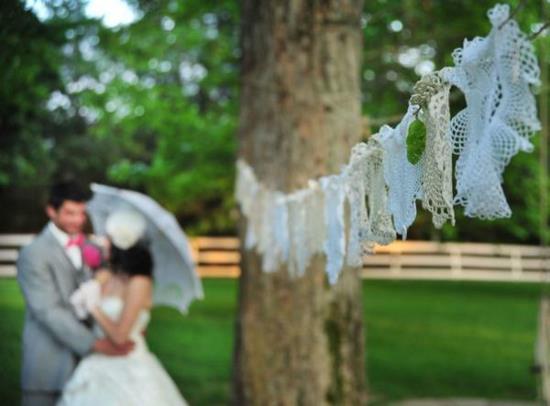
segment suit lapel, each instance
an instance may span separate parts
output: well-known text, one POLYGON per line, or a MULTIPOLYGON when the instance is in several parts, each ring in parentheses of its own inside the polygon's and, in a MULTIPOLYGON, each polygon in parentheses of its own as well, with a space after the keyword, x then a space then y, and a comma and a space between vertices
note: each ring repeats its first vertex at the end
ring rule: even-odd
POLYGON ((76 273, 77 270, 73 263, 70 259, 65 250, 58 241, 55 237, 50 231, 51 230, 46 230, 45 233, 49 241, 49 244, 52 248, 53 253, 55 257, 59 259, 64 265, 70 268, 76 273))
POLYGON ((66 294, 69 295, 78 287, 79 281, 79 272, 76 268, 59 242, 51 232, 47 228, 44 232, 44 236, 47 240, 47 245, 51 250, 50 255, 52 268, 58 280, 66 294))
POLYGON ((55 253, 54 257, 58 258, 60 263, 65 267, 70 268, 72 275, 76 277, 77 284, 81 284, 83 282, 87 280, 92 276, 92 272, 90 268, 84 263, 84 259, 82 257, 82 264, 81 268, 76 268, 74 264, 70 258, 65 250, 50 230, 47 227, 43 232, 48 240, 48 245, 52 246, 55 253))
POLYGON ((76 270, 77 284, 79 285, 86 281, 90 279, 92 274, 90 269, 86 266, 83 264, 82 268, 76 270))

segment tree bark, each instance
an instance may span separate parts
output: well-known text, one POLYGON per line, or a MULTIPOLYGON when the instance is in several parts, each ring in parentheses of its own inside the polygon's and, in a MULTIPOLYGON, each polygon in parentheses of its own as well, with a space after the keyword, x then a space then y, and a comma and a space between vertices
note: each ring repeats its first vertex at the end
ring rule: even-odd
MULTIPOLYGON (((258 179, 272 189, 288 193, 307 186, 308 179, 338 173, 349 158, 351 147, 360 140, 361 130, 360 84, 359 79, 362 36, 360 26, 362 0, 242 0, 242 64, 239 143, 239 154, 254 170, 258 179)), ((303 278, 291 278, 285 268, 270 274, 261 272, 261 259, 256 252, 242 249, 240 288, 234 363, 234 402, 239 405, 357 405, 365 403, 365 368, 360 269, 344 269, 337 284, 329 287, 324 271, 326 259, 321 254, 313 259, 303 278)), ((243 218, 240 234, 243 242, 247 223, 243 218)))

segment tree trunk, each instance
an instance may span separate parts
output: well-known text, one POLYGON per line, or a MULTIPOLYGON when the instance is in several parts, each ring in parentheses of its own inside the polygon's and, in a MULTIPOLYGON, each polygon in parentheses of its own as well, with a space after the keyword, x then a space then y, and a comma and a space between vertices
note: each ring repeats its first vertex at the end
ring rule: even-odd
MULTIPOLYGON (((272 189, 288 193, 307 186, 307 180, 325 175, 338 173, 349 158, 351 147, 360 140, 361 128, 360 88, 359 77, 362 36, 360 26, 362 0, 243 0, 242 15, 242 64, 239 154, 254 170, 258 179, 272 189)), ((324 271, 326 259, 321 255, 314 257, 303 278, 291 278, 285 268, 270 274, 261 272, 261 258, 254 250, 246 251, 242 248, 239 308, 236 336, 234 374, 234 402, 239 405, 359 405, 365 403, 364 385, 365 373, 360 270, 344 269, 337 284, 329 287, 324 271)), ((241 241, 247 224, 242 220, 241 241)))

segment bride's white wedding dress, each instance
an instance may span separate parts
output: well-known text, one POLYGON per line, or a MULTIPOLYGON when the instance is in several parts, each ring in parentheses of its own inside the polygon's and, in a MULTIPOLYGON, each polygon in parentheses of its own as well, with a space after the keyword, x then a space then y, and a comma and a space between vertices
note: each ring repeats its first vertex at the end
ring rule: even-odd
MULTIPOLYGON (((132 330, 130 338, 135 344, 133 351, 126 356, 118 357, 112 357, 95 353, 85 358, 80 362, 73 375, 65 387, 58 406, 158 406, 183 406, 187 405, 173 382, 157 359, 149 350, 142 333, 148 325, 150 318, 150 311, 142 310, 132 330)), ((123 299, 112 296, 102 299, 100 306, 104 313, 114 320, 119 319, 123 306, 123 299)))

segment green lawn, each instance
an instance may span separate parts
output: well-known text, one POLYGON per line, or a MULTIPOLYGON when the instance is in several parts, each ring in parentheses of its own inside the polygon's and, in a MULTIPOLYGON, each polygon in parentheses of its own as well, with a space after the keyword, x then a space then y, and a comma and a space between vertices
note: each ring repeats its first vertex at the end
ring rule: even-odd
MULTIPOLYGON (((538 304, 541 288, 535 285, 481 283, 368 281, 364 283, 364 304, 367 334, 367 368, 371 397, 383 402, 388 399, 415 397, 470 397, 532 399, 536 397, 536 380, 529 372, 533 359, 538 304)), ((205 280, 206 299, 193 305, 188 317, 183 317, 172 309, 160 308, 155 310, 148 334, 150 345, 192 405, 214 405, 227 404, 229 398, 232 348, 237 283, 233 280, 205 280)), ((0 279, 0 405, 16 405, 18 401, 20 347, 19 343, 23 316, 23 305, 16 281, 0 279)))

